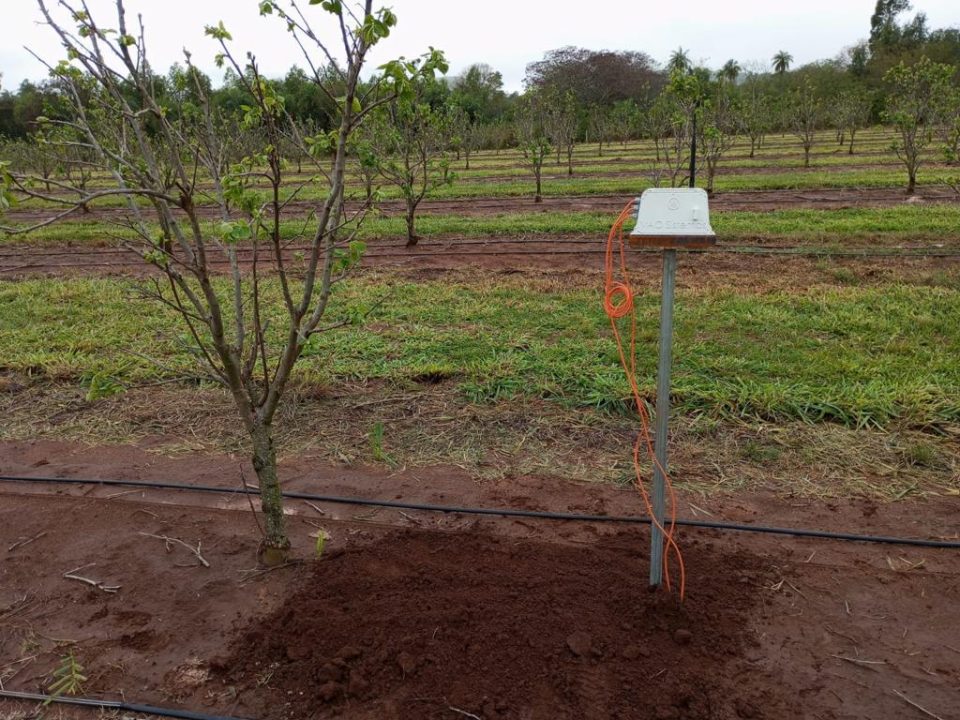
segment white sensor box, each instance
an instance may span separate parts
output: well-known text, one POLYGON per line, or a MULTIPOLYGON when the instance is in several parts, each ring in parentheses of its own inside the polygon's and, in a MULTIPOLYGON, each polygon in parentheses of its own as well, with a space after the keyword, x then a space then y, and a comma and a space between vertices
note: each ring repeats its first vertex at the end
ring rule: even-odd
POLYGON ((716 236, 710 224, 708 195, 705 190, 698 188, 654 188, 643 191, 638 207, 637 223, 630 235, 631 245, 650 247, 677 248, 696 248, 716 245, 716 236))

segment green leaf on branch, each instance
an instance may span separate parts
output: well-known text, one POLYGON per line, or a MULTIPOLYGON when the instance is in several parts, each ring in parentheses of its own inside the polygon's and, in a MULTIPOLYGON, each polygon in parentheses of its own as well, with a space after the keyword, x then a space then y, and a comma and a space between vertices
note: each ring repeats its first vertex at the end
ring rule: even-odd
POLYGON ((353 241, 348 244, 347 249, 339 249, 335 251, 335 258, 333 268, 335 272, 340 273, 344 272, 354 267, 359 264, 366 249, 366 243, 359 241, 353 241))
POLYGON ((241 241, 250 239, 252 236, 252 231, 249 225, 244 222, 236 221, 238 222, 222 222, 219 227, 219 231, 225 243, 233 245, 241 241))
POLYGON ((221 19, 216 27, 209 25, 205 27, 205 35, 220 41, 228 41, 232 40, 232 36, 226 29, 222 20, 221 19))

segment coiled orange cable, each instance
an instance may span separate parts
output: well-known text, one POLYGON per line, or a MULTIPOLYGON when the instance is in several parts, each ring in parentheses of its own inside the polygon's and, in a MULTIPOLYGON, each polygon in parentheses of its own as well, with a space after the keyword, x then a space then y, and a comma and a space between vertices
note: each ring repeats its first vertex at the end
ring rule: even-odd
POLYGON ((668 589, 672 589, 670 574, 670 558, 675 556, 679 570, 679 597, 684 600, 686 579, 683 557, 674 536, 676 517, 676 497, 670 476, 656 457, 650 426, 650 419, 637 382, 636 366, 637 323, 634 296, 627 270, 623 226, 634 210, 636 201, 630 201, 620 213, 609 233, 605 253, 605 280, 603 306, 609 318, 618 349, 619 356, 627 378, 640 419, 641 429, 633 448, 633 459, 635 474, 634 484, 642 498, 653 525, 664 534, 663 559, 664 579, 668 589), (664 526, 656 517, 644 480, 641 453, 641 446, 645 446, 647 455, 652 463, 663 475, 667 492, 667 509, 669 520, 664 526), (629 352, 624 346, 624 340, 617 321, 629 318, 629 352))

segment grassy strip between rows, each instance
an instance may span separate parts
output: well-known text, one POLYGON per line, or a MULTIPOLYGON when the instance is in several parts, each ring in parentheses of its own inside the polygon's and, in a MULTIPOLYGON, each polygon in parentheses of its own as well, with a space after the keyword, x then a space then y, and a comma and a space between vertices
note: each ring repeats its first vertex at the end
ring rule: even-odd
MULTIPOLYGON (((960 423, 960 291, 941 288, 890 286, 882 288, 845 288, 812 294, 739 294, 728 290, 678 295, 674 383, 675 403, 680 414, 777 420, 834 421, 850 426, 883 426, 896 420, 916 426, 960 423)), ((321 385, 346 381, 382 381, 398 385, 446 380, 455 384, 466 400, 478 403, 537 396, 571 406, 625 413, 629 408, 627 388, 597 291, 566 288, 548 281, 444 282, 411 283, 387 276, 368 276, 337 287, 333 314, 348 317, 387 297, 365 326, 352 326, 318 337, 307 346, 300 371, 300 381, 321 385)), ((6 369, 83 383, 132 385, 196 373, 197 365, 181 325, 158 306, 136 299, 135 286, 122 280, 79 279, 9 283, 0 286, 0 344, 6 369)), ((649 293, 637 298, 640 320, 638 371, 644 392, 651 394, 655 369, 658 296, 649 293)))
MULTIPOLYGON (((885 188, 906 188, 906 171, 900 169, 874 168, 851 170, 816 170, 805 172, 723 174, 721 166, 715 181, 716 191, 787 190, 885 188)), ((616 177, 578 176, 544 180, 541 193, 548 197, 565 197, 573 195, 637 194, 654 185, 651 173, 638 172, 632 176, 616 177)), ((426 197, 433 199, 463 199, 495 197, 532 197, 535 192, 532 171, 527 178, 481 182, 456 182, 433 189, 426 197)), ((921 169, 917 181, 918 186, 938 186, 960 174, 956 167, 931 167, 921 169)), ((318 201, 325 198, 328 188, 324 183, 308 184, 296 193, 297 200, 318 201)), ((90 203, 93 208, 124 207, 125 199, 118 197, 106 197, 90 203)), ((384 186, 378 191, 382 200, 396 200, 402 195, 396 186, 384 186)), ((350 200, 363 200, 366 193, 354 185, 345 195, 350 200)), ((33 209, 44 207, 42 203, 30 199, 18 207, 33 209)), ((266 191, 258 191, 264 203, 270 198, 266 191)), ((698 176, 698 186, 704 186, 703 176, 698 176)), ((300 185, 292 183, 291 191, 300 185)))
MULTIPOLYGON (((826 210, 793 209, 759 212, 738 211, 714 212, 711 218, 712 224, 721 241, 734 242, 768 238, 812 243, 821 242, 843 245, 844 241, 881 240, 951 239, 960 237, 960 204, 948 203, 826 210)), ((454 235, 469 237, 515 237, 583 234, 604 238, 613 219, 610 212, 531 212, 494 214, 477 216, 424 214, 417 219, 417 233, 425 238, 454 235)), ((24 236, 0 236, 0 243, 26 243, 38 245, 109 245, 118 238, 135 239, 131 232, 104 222, 83 221, 79 214, 77 220, 51 225, 24 236)), ((401 217, 369 216, 360 230, 360 237, 367 241, 404 237, 406 225, 401 217)), ((282 233, 285 239, 294 240, 313 227, 301 221, 288 221, 283 224, 282 233)), ((208 223, 209 235, 216 238, 216 223, 208 223)))

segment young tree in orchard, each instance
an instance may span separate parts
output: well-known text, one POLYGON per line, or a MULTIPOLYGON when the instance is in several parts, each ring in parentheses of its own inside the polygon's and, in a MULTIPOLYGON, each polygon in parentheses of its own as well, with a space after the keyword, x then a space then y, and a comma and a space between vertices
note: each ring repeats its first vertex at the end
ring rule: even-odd
POLYGON ((810 80, 805 78, 791 93, 785 107, 786 119, 793 134, 800 140, 804 150, 804 166, 809 168, 811 151, 815 141, 817 130, 823 126, 824 120, 824 111, 822 102, 810 80))
POLYGON ((548 116, 548 104, 540 92, 530 92, 519 99, 516 110, 515 129, 517 141, 527 163, 532 169, 536 183, 534 203, 542 203, 542 171, 543 163, 550 151, 549 135, 547 130, 548 116))
POLYGON ((856 133, 867 125, 870 119, 872 104, 870 96, 864 89, 852 89, 841 92, 834 100, 835 116, 841 135, 841 144, 844 139, 848 140, 848 154, 853 156, 856 133))
POLYGON ((579 116, 576 98, 572 91, 561 93, 557 91, 546 90, 546 97, 548 105, 546 121, 549 138, 556 151, 558 164, 560 163, 561 153, 566 153, 568 177, 573 175, 572 157, 579 123, 579 116))
POLYGON ((480 120, 474 119, 468 119, 462 130, 462 149, 465 161, 464 170, 470 170, 470 160, 473 153, 480 148, 487 134, 487 127, 481 124, 480 120))
POLYGON ((620 101, 614 104, 609 115, 610 134, 612 138, 620 141, 622 146, 626 146, 627 142, 634 137, 640 121, 641 114, 639 108, 634 100, 630 99, 620 101))
POLYGON ((66 18, 39 0, 40 11, 65 48, 69 60, 49 68, 73 98, 72 117, 59 123, 78 132, 108 183, 82 193, 63 186, 57 194, 44 193, 32 175, 3 170, 4 196, 36 198, 60 207, 44 221, 4 230, 19 233, 54 223, 86 203, 109 197, 124 200, 125 224, 137 239, 129 244, 156 270, 156 277, 145 292, 178 316, 206 373, 228 391, 249 438, 252 461, 258 479, 265 526, 259 557, 268 564, 282 563, 289 550, 274 443, 274 420, 299 357, 321 334, 347 322, 328 319, 336 287, 363 254, 355 235, 359 219, 342 214, 348 142, 353 132, 378 105, 409 95, 412 82, 446 65, 436 50, 417 63, 387 62, 381 80, 366 92, 359 92, 360 74, 371 48, 388 35, 397 21, 391 10, 373 8, 372 0, 353 10, 337 0, 324 0, 316 10, 334 32, 316 32, 297 2, 260 1, 260 14, 278 16, 302 52, 314 82, 337 109, 333 130, 300 140, 282 98, 262 75, 252 53, 242 67, 231 48, 231 36, 222 23, 206 31, 219 45, 218 63, 232 67, 249 97, 242 124, 260 129, 264 141, 255 152, 220 176, 215 159, 229 138, 219 136, 207 94, 198 83, 195 110, 185 113, 162 102, 148 58, 142 25, 128 23, 123 0, 117 0, 113 27, 102 25, 85 8, 62 0, 66 18), (307 145, 314 160, 311 186, 325 186, 311 226, 292 238, 281 231, 281 213, 307 184, 289 185, 280 148, 284 138, 307 145), (309 245, 302 259, 284 253, 285 241, 304 241, 309 245), (340 93, 335 95, 319 70, 321 64, 331 64, 340 93), (97 88, 87 102, 80 102, 79 87, 91 77, 97 88), (227 275, 218 278, 211 267, 217 258, 229 263, 227 275), (240 244, 252 250, 252 260, 241 262, 237 251, 240 244), (212 229, 205 210, 211 210, 220 222, 212 229), (320 39, 335 34, 336 47, 320 39))
POLYGON ((469 116, 461 107, 455 104, 446 104, 440 120, 446 125, 443 132, 446 142, 446 150, 453 152, 457 161, 461 159, 466 131, 469 125, 469 116))
POLYGON ((941 125, 941 135, 944 145, 944 157, 947 162, 952 165, 960 164, 960 89, 956 89, 945 98, 945 108, 941 125))
POLYGON ((717 83, 708 96, 702 100, 697 110, 698 153, 706 168, 706 190, 711 196, 714 191, 714 184, 718 166, 723 155, 736 145, 738 137, 742 130, 742 115, 734 92, 724 83, 717 83))
POLYGON ((754 158, 757 150, 762 146, 766 134, 770 131, 772 124, 773 106, 768 95, 757 87, 756 83, 752 83, 744 91, 741 107, 742 113, 743 130, 750 140, 750 150, 749 157, 754 158))
POLYGON ((464 169, 470 170, 470 157, 480 144, 483 134, 483 130, 479 120, 471 118, 470 114, 457 104, 448 104, 444 119, 447 125, 445 133, 448 137, 450 147, 456 154, 456 159, 460 160, 462 155, 465 162, 464 169))
POLYGON ((603 146, 607 139, 609 131, 609 114, 607 109, 599 105, 595 104, 589 108, 587 122, 588 141, 596 142, 598 146, 598 156, 603 157, 603 146))
POLYGON ((57 166, 57 160, 48 143, 49 123, 41 121, 39 129, 24 138, 7 143, 4 147, 4 152, 2 157, 6 158, 11 168, 26 174, 34 173, 44 185, 46 192, 51 192, 53 188, 57 166))
POLYGON ((364 200, 366 208, 373 208, 378 193, 376 182, 379 177, 379 160, 377 153, 372 130, 375 123, 368 121, 355 130, 350 139, 349 151, 356 161, 357 169, 364 187, 364 200))
MULTIPOLYGON (((642 116, 642 135, 648 137, 653 141, 655 153, 655 164, 660 165, 662 158, 664 146, 672 130, 672 109, 662 93, 642 116)), ((655 177, 659 177, 659 169, 655 177)))
MULTIPOLYGON (((452 182, 455 176, 449 171, 449 161, 445 154, 449 142, 451 127, 441 111, 435 110, 423 100, 424 83, 417 83, 411 95, 397 96, 376 111, 370 135, 378 165, 378 171, 384 180, 398 188, 405 203, 406 247, 414 247, 420 239, 416 234, 416 214, 418 206, 428 192, 452 182)), ((416 65, 410 63, 410 71, 416 71, 416 65)), ((446 62, 439 69, 446 71, 446 62)))
POLYGON ((935 132, 947 106, 948 99, 952 91, 951 84, 954 69, 949 66, 933 62, 925 57, 911 67, 902 62, 890 70, 884 77, 889 89, 884 120, 892 125, 898 136, 891 147, 907 169, 908 177, 907 195, 915 193, 917 173, 924 160, 924 152, 933 141, 935 132))
POLYGON ((687 180, 694 126, 694 118, 703 95, 700 79, 697 75, 674 71, 671 75, 670 82, 658 98, 650 112, 651 118, 658 118, 657 123, 661 124, 654 139, 658 149, 658 159, 654 174, 654 184, 659 186, 663 178, 667 178, 671 187, 677 187, 687 180))

